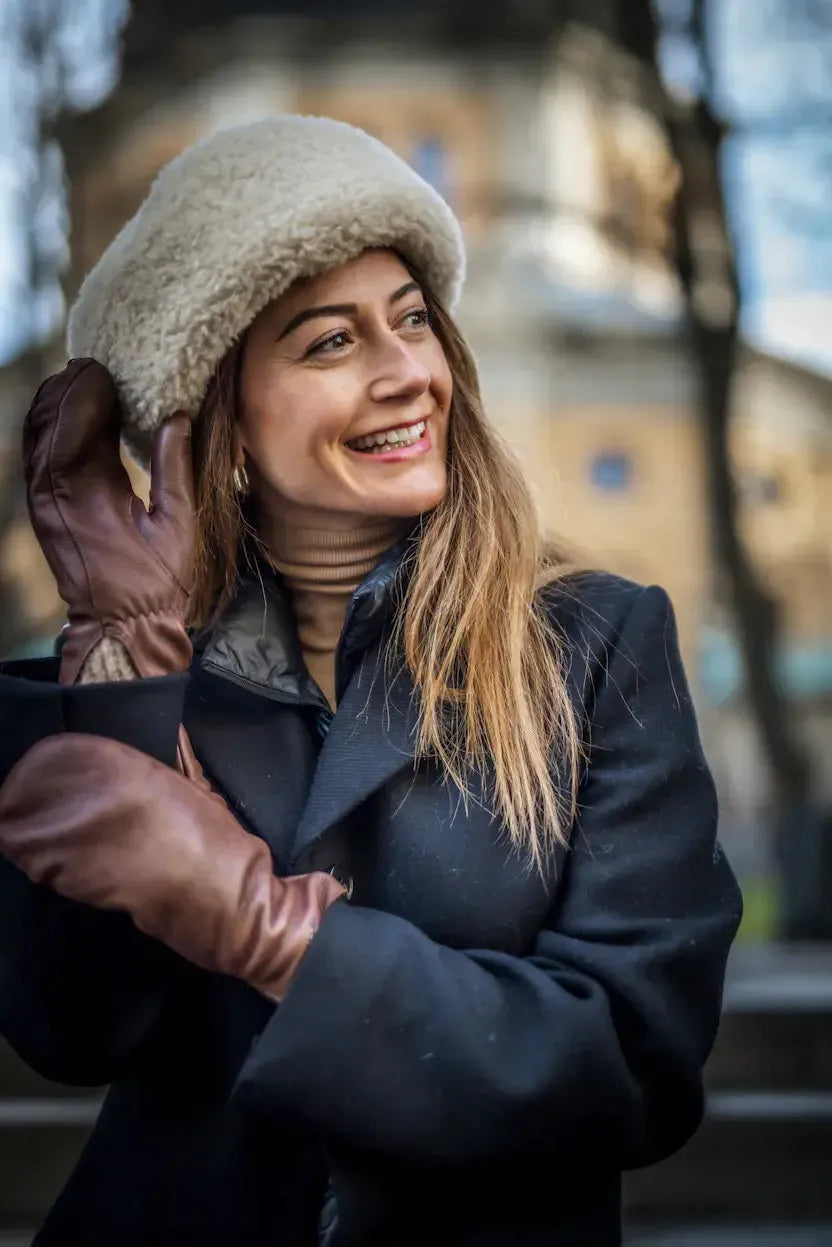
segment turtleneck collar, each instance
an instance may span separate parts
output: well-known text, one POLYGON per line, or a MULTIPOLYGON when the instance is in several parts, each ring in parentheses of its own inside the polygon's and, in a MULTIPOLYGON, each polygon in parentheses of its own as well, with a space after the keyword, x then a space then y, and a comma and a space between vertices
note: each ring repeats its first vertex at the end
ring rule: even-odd
POLYGON ((309 672, 334 709, 336 696, 335 657, 349 604, 354 592, 384 554, 413 527, 413 518, 372 518, 350 529, 311 526, 282 517, 275 517, 270 524, 268 534, 270 563, 281 573, 293 607, 302 655, 309 672))
POLYGON ((273 521, 268 532, 270 562, 282 574, 291 595, 310 591, 330 596, 351 595, 384 553, 410 530, 414 522, 413 518, 392 518, 380 517, 367 520, 357 527, 348 529, 306 526, 284 518, 273 521))

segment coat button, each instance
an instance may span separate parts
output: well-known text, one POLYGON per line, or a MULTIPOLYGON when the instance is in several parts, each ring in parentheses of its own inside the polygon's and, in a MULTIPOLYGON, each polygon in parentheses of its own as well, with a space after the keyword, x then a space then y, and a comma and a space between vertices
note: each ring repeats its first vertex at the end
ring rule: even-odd
POLYGON ((347 901, 352 898, 354 887, 354 881, 351 875, 342 873, 336 865, 333 865, 328 868, 328 873, 345 888, 347 901))

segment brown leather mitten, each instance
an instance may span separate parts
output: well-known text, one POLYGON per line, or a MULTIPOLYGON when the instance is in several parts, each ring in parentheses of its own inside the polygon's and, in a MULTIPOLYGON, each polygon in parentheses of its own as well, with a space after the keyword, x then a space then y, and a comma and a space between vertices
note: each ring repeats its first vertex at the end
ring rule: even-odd
POLYGON ((16 763, 0 789, 0 850, 33 881, 90 906, 129 912, 136 926, 201 968, 238 977, 274 1001, 282 999, 327 909, 346 892, 340 883, 324 872, 283 878, 274 875, 268 845, 242 828, 219 796, 202 790, 177 772, 129 746, 107 739, 74 732, 41 739, 16 763))
POLYGON ((188 668, 193 654, 184 624, 184 615, 194 576, 195 525, 189 418, 181 413, 167 421, 156 436, 152 453, 150 509, 135 496, 119 453, 121 412, 113 379, 102 365, 91 359, 77 359, 41 385, 27 414, 22 438, 30 520, 68 608, 68 625, 61 654, 60 683, 74 684, 88 655, 104 636, 122 643, 139 676, 159 676, 188 668))

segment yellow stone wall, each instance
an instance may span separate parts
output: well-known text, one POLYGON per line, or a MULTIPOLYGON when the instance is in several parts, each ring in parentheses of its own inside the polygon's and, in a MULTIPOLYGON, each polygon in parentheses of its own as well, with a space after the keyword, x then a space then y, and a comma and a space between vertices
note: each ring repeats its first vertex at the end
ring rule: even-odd
POLYGON ((829 438, 790 436, 788 427, 755 426, 752 422, 737 423, 732 440, 732 456, 740 488, 741 506, 741 529, 759 571, 781 605, 783 628, 794 642, 815 642, 832 638, 832 429, 829 438))
POLYGON ((496 425, 517 452, 535 492, 545 526, 554 535, 561 535, 590 562, 644 583, 659 583, 670 593, 677 614, 683 650, 692 659, 708 583, 708 565, 701 440, 696 420, 691 414, 665 407, 632 409, 622 405, 555 409, 545 416, 495 417, 496 425), (592 461, 600 454, 628 455, 632 472, 629 489, 608 493, 593 482, 592 461))
POLYGON ((333 117, 359 127, 376 136, 410 163, 420 143, 432 139, 441 139, 446 156, 447 196, 469 238, 474 237, 486 227, 492 216, 491 193, 496 184, 493 105, 486 94, 460 86, 450 86, 445 79, 418 89, 406 85, 396 89, 388 80, 364 87, 341 85, 301 88, 296 92, 295 106, 300 113, 333 117))

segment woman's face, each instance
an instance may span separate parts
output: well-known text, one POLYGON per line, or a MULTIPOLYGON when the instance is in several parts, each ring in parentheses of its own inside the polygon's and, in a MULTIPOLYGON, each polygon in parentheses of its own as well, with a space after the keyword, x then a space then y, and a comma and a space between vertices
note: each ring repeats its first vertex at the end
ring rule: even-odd
POLYGON ((240 449, 244 450, 257 504, 303 520, 348 527, 369 516, 413 517, 437 505, 446 489, 446 454, 452 379, 444 352, 428 321, 423 294, 395 253, 371 249, 343 266, 299 282, 257 316, 246 336, 241 375, 240 449), (354 441, 392 432, 383 452, 361 449, 354 441))

